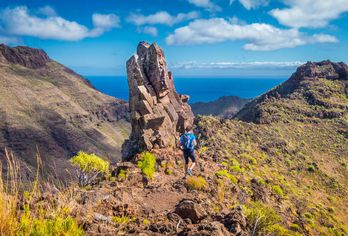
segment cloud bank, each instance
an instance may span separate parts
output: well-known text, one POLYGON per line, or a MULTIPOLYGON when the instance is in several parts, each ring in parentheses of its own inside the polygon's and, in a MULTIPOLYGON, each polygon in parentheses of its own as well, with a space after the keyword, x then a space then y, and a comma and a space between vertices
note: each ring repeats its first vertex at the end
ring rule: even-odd
POLYGON ((242 25, 220 18, 212 18, 210 19, 201 19, 195 20, 186 26, 178 28, 170 35, 166 39, 166 43, 170 45, 188 45, 208 43, 217 43, 227 41, 243 40, 247 42, 244 46, 244 50, 259 51, 270 51, 285 48, 291 48, 303 45, 317 43, 333 43, 338 41, 333 35, 321 34, 307 35, 295 29, 281 29, 268 24, 258 23, 242 25))
POLYGON ((312 28, 319 28, 327 26, 330 21, 336 19, 343 13, 348 11, 348 0, 285 0, 284 3, 290 7, 282 9, 274 9, 269 13, 278 20, 282 24, 290 27, 297 28, 303 27, 312 28))
POLYGON ((89 37, 95 37, 99 36, 113 28, 119 27, 119 17, 113 14, 100 14, 96 13, 92 15, 92 20, 94 27, 93 29, 89 29, 85 26, 74 21, 70 21, 58 16, 50 8, 41 8, 41 13, 43 13, 47 16, 43 17, 32 14, 26 6, 20 6, 13 8, 7 8, 0 12, 0 23, 4 32, 9 35, 26 36, 31 36, 46 39, 53 39, 71 41, 77 41, 89 37))
POLYGON ((294 69, 303 64, 304 64, 304 62, 298 61, 264 61, 242 62, 208 62, 206 63, 194 61, 188 61, 190 62, 185 62, 172 65, 171 68, 176 69, 256 69, 260 68, 265 69, 294 69))
MULTIPOLYGON (((247 10, 255 9, 259 7, 268 5, 269 4, 269 0, 238 0, 240 4, 244 6, 247 10)), ((230 5, 232 5, 235 1, 236 0, 230 0, 230 5)))
POLYGON ((221 7, 215 4, 210 0, 188 0, 188 2, 198 7, 200 7, 212 12, 219 11, 221 11, 221 7))
POLYGON ((164 11, 160 11, 156 13, 155 14, 147 15, 133 13, 128 16, 127 21, 136 25, 139 26, 149 24, 147 25, 152 25, 159 24, 171 26, 178 23, 183 22, 181 21, 191 20, 199 17, 199 13, 195 11, 192 11, 188 13, 180 13, 175 16, 168 13, 168 12, 164 11))

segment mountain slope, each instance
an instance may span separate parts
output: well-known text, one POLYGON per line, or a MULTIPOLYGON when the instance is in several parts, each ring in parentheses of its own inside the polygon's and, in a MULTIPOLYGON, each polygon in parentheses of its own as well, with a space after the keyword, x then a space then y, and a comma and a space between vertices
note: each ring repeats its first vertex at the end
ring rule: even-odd
POLYGON ((259 235, 295 236, 304 235, 348 235, 348 175, 347 104, 346 76, 342 70, 348 71, 346 65, 327 62, 321 63, 309 63, 303 66, 285 83, 249 103, 237 116, 249 122, 232 119, 223 120, 210 116, 197 116, 195 124, 195 132, 199 140, 198 165, 193 171, 195 176, 183 178, 183 160, 181 151, 174 149, 155 149, 151 151, 154 155, 147 153, 134 156, 133 163, 125 162, 118 163, 113 172, 114 177, 95 186, 88 190, 80 189, 72 199, 73 210, 89 235, 141 234, 156 235, 166 234, 173 235, 259 235), (320 72, 320 78, 313 73, 320 72), (143 164, 149 169, 142 170, 143 164))
POLYGON ((290 79, 268 92, 253 100, 242 109, 235 117, 238 119, 249 122, 264 123, 297 121, 311 122, 316 120, 325 119, 343 118, 348 108, 348 100, 347 96, 348 86, 348 67, 343 63, 333 63, 329 61, 322 61, 324 62, 314 63, 310 62, 298 68, 296 72, 292 75, 290 79))
POLYGON ((246 103, 250 101, 250 99, 245 99, 235 96, 224 96, 217 99, 219 100, 208 102, 199 102, 191 104, 191 107, 195 115, 211 115, 218 116, 224 118, 230 118, 234 116, 246 103))
POLYGON ((93 88, 88 81, 62 65, 50 59, 44 51, 25 47, 17 47, 11 48, 0 44, 0 149, 8 148, 28 166, 28 173, 35 164, 35 155, 38 149, 45 165, 44 169, 46 173, 54 173, 64 180, 67 176, 65 169, 70 167, 67 159, 80 150, 97 153, 113 160, 120 159, 120 151, 122 143, 129 133, 128 115, 126 102, 104 95, 93 88))
MULTIPOLYGON (((343 63, 334 63, 325 61, 318 63, 308 63, 300 67, 287 81, 249 103, 235 116, 239 120, 227 120, 222 122, 214 118, 200 117, 197 123, 197 129, 200 134, 200 140, 206 147, 208 155, 223 165, 222 169, 230 169, 237 179, 239 188, 245 190, 243 200, 247 202, 259 201, 276 211, 282 218, 281 224, 304 235, 347 235, 348 183, 348 85, 348 67, 343 63)), ((231 196, 230 201, 241 202, 238 196, 231 196)))

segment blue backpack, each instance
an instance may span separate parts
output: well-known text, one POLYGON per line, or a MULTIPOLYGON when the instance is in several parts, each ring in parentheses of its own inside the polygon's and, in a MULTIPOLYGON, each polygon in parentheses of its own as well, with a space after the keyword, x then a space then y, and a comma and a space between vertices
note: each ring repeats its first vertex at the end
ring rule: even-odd
POLYGON ((190 133, 186 133, 182 135, 182 139, 181 142, 183 146, 184 150, 193 150, 194 148, 193 139, 194 141, 194 135, 190 133))

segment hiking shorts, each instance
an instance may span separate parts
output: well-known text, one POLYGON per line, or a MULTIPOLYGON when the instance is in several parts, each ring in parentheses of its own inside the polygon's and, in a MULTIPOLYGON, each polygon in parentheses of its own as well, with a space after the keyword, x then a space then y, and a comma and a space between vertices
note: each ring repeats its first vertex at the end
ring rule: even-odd
POLYGON ((185 164, 187 165, 189 163, 189 159, 192 159, 190 160, 194 163, 196 162, 195 153, 194 149, 190 150, 185 150, 183 151, 184 153, 185 164))

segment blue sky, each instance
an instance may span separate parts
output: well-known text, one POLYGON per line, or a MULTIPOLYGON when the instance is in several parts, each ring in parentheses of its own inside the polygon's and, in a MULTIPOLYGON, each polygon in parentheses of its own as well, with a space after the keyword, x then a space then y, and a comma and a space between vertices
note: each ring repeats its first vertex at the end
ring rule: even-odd
POLYGON ((169 66, 176 76, 259 77, 288 77, 299 64, 308 61, 318 61, 327 59, 348 62, 348 0, 197 0, 44 0, 40 1, 28 0, 1 0, 0 5, 0 42, 12 45, 25 45, 44 49, 52 58, 84 75, 125 75, 125 62, 134 52, 139 41, 157 42, 164 50, 169 66))

